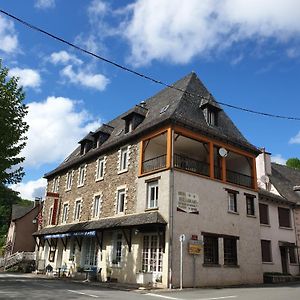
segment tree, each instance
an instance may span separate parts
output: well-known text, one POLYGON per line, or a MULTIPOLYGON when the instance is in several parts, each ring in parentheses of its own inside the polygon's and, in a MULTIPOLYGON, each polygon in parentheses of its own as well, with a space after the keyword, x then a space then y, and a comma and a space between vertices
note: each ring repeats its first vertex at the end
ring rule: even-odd
POLYGON ((18 79, 14 77, 7 79, 8 72, 8 68, 2 67, 2 63, 0 59, 0 138, 0 189, 5 192, 1 187, 8 184, 19 183, 24 175, 23 167, 20 165, 24 160, 25 158, 20 156, 21 150, 25 147, 27 138, 25 134, 28 130, 28 126, 24 120, 24 118, 28 112, 26 105, 23 102, 25 95, 22 88, 18 86, 18 79))
POLYGON ((289 167, 293 168, 300 169, 300 159, 296 158, 290 158, 286 161, 286 165, 289 167))

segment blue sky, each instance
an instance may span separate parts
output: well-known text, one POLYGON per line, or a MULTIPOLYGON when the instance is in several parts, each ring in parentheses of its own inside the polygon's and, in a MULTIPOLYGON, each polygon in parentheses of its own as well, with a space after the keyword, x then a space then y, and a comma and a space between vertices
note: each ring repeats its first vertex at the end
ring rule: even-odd
MULTIPOLYGON (((300 117, 299 95, 300 91, 300 2, 296 0, 255 0, 251 1, 233 0, 194 0, 186 1, 174 0, 102 1, 98 0, 84 1, 41 0, 29 1, 5 0, 0 3, 0 8, 22 19, 100 55, 165 82, 172 83, 194 70, 217 100, 250 109, 289 116, 300 117)), ((25 168, 26 174, 22 183, 14 186, 26 198, 39 196, 46 182, 41 178, 43 174, 57 166, 70 152, 85 133, 108 121, 161 89, 162 87, 111 66, 29 29, 0 14, 0 55, 3 64, 10 69, 10 75, 19 76, 25 91, 29 112, 27 120, 30 126, 28 144, 23 153, 26 157, 25 168)), ((258 147, 264 147, 272 153, 274 161, 284 163, 288 157, 300 157, 300 121, 274 119, 246 113, 223 107, 247 139, 258 147)))

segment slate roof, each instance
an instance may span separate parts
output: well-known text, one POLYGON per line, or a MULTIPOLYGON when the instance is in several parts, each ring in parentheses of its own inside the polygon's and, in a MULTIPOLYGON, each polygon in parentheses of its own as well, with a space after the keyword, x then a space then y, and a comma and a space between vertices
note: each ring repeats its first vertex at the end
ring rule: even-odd
POLYGON ((13 221, 20 218, 24 216, 34 208, 34 202, 32 206, 23 207, 25 206, 18 205, 16 204, 12 205, 12 211, 11 220, 13 221))
POLYGON ((115 147, 119 146, 139 137, 148 132, 167 124, 177 124, 189 128, 202 134, 230 144, 259 155, 260 151, 254 146, 248 142, 215 100, 194 72, 192 72, 172 85, 176 88, 185 91, 185 93, 176 89, 166 88, 162 90, 155 95, 143 102, 143 109, 139 108, 139 112, 147 112, 142 123, 138 125, 136 129, 128 133, 124 133, 125 122, 122 118, 137 109, 135 106, 120 116, 111 121, 107 124, 113 128, 109 138, 98 148, 92 149, 83 156, 80 155, 80 146, 72 152, 70 156, 60 165, 56 169, 44 175, 46 178, 54 176, 55 174, 89 160, 96 156, 106 152, 115 147), (209 103, 220 109, 218 117, 218 126, 211 126, 207 124, 202 110, 200 107, 202 103, 208 101, 204 99, 209 99, 209 103), (161 112, 163 107, 167 108, 162 114, 161 112), (195 94, 199 96, 191 95, 195 94))
POLYGON ((278 203, 284 203, 289 205, 294 204, 296 204, 292 201, 290 201, 284 197, 273 193, 261 188, 260 187, 258 191, 259 199, 262 200, 269 200, 274 201, 278 203))
POLYGON ((147 213, 134 214, 118 217, 104 218, 99 220, 69 224, 52 227, 47 227, 40 230, 34 233, 35 236, 50 234, 56 234, 70 232, 76 232, 94 230, 108 229, 112 228, 116 229, 121 228, 132 227, 142 225, 164 225, 168 224, 158 212, 145 212, 147 213))
POLYGON ((299 186, 300 184, 300 170, 299 170, 275 163, 271 163, 272 170, 272 174, 270 177, 270 181, 275 187, 282 196, 288 200, 295 203, 300 202, 300 197, 293 189, 294 186, 299 186))

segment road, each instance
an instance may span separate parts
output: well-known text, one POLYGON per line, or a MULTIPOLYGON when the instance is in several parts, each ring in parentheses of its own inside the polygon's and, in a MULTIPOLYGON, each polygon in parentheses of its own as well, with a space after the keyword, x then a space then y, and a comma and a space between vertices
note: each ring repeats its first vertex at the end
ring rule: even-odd
POLYGON ((164 299, 177 300, 269 300, 300 300, 300 283, 284 286, 275 286, 248 288, 196 289, 185 289, 181 291, 177 290, 167 291, 168 290, 160 291, 143 291, 141 292, 116 290, 93 285, 61 280, 55 280, 43 279, 22 274, 8 274, 0 273, 0 299, 64 299, 78 299, 82 300, 89 299, 103 299, 112 300, 116 299, 129 300, 143 299, 154 300, 164 299))

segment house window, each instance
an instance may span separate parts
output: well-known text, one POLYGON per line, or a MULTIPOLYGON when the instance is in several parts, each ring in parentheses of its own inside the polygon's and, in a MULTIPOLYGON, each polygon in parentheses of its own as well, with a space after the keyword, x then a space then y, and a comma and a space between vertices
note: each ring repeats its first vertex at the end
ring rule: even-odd
POLYGON ((100 201, 101 203, 101 199, 100 195, 96 195, 94 198, 93 207, 92 217, 95 218, 99 217, 101 204, 100 201))
POLYGON ((237 265, 237 240, 234 238, 224 238, 224 265, 237 265))
POLYGON ((269 220, 268 205, 261 203, 259 203, 259 208, 260 220, 260 224, 270 225, 269 224, 269 220))
POLYGON ((100 180, 103 179, 104 175, 104 167, 105 161, 104 157, 100 158, 99 157, 97 164, 96 176, 96 180, 100 180))
POLYGON ((163 250, 161 244, 160 244, 158 235, 144 235, 143 239, 142 260, 142 271, 145 272, 162 272, 162 266, 163 250))
POLYGON ((73 171, 72 173, 71 171, 67 173, 66 178, 66 190, 71 190, 72 183, 73 171))
POLYGON ((85 177, 86 167, 84 166, 80 166, 78 170, 78 187, 80 187, 84 185, 85 177))
POLYGON ((113 242, 112 257, 112 264, 114 265, 119 265, 122 259, 122 234, 118 233, 119 234, 116 234, 113 242))
POLYGON ((69 261, 73 261, 75 260, 76 244, 75 240, 73 240, 70 246, 69 261))
POLYGON ((204 264, 219 264, 219 260, 218 241, 218 237, 214 236, 204 236, 204 264))
POLYGON ((125 209, 125 198, 126 194, 125 189, 120 189, 119 191, 118 189, 117 200, 117 213, 123 213, 125 209))
POLYGON ((290 209, 286 208, 278 207, 279 226, 282 227, 291 228, 290 211, 290 209))
POLYGON ((80 219, 81 209, 81 200, 77 200, 75 203, 74 219, 76 221, 78 221, 80 219))
POLYGON ((148 182, 148 187, 147 204, 147 208, 156 208, 158 205, 158 192, 159 190, 158 185, 158 181, 148 182))
POLYGON ((237 198, 236 193, 232 192, 229 192, 228 190, 228 211, 231 212, 237 212, 237 198))
POLYGON ((296 256, 295 249, 294 247, 290 247, 289 250, 289 259, 291 264, 296 264, 297 262, 296 256))
POLYGON ((58 193, 59 189, 59 177, 55 177, 53 181, 52 193, 53 192, 58 193))
POLYGON ((94 238, 87 238, 84 244, 84 262, 85 268, 89 268, 93 266, 97 266, 97 250, 96 242, 94 238))
POLYGON ((133 129, 133 120, 131 119, 129 119, 125 121, 125 133, 128 133, 132 131, 133 129))
POLYGON ((53 207, 54 206, 50 207, 49 214, 48 225, 52 225, 53 211, 53 207))
POLYGON ((217 121, 216 112, 209 109, 207 111, 207 122, 208 124, 213 126, 217 125, 216 119, 217 121))
POLYGON ((262 258, 262 262, 272 262, 271 244, 271 241, 269 240, 261 240, 261 248, 262 258))
POLYGON ((68 212, 68 205, 66 202, 63 206, 62 221, 62 223, 66 223, 67 222, 68 212))
POLYGON ((255 216, 255 199, 254 197, 250 195, 246 195, 246 203, 247 215, 250 216, 255 216))
POLYGON ((128 147, 123 147, 125 148, 121 148, 120 153, 120 154, 119 171, 121 172, 122 171, 126 171, 128 168, 128 147))

